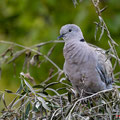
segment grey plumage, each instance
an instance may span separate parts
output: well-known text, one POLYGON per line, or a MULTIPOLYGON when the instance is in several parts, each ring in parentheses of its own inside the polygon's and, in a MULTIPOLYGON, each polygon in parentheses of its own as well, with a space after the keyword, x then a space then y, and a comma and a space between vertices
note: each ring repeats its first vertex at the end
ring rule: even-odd
POLYGON ((107 57, 104 50, 102 49, 89 44, 85 41, 82 33, 80 28, 76 25, 72 24, 68 24, 64 26, 63 26, 60 31, 61 38, 62 36, 65 42, 65 43, 63 51, 64 57, 65 58, 64 69, 65 74, 67 75, 73 86, 81 96, 81 94, 84 96, 95 93, 99 91, 107 89, 112 88, 113 76, 112 70, 112 66, 110 61, 107 57))

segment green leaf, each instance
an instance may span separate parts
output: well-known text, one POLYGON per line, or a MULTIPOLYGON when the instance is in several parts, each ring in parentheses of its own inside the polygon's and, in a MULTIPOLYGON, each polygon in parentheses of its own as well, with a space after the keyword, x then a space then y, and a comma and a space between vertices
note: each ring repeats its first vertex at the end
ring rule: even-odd
POLYGON ((41 102, 43 107, 47 110, 51 111, 49 107, 46 105, 46 101, 41 97, 37 97, 37 99, 41 102))
POLYGON ((45 86, 44 90, 51 86, 61 83, 59 82, 53 82, 45 86))
POLYGON ((24 79, 25 84, 26 84, 33 94, 36 94, 34 90, 30 84, 24 79))
POLYGON ((45 89, 48 90, 53 91, 56 95, 60 96, 58 92, 54 89, 50 88, 45 89))
POLYGON ((21 92, 23 89, 23 80, 21 80, 21 84, 19 88, 16 93, 21 93, 21 92))
POLYGON ((33 88, 45 88, 41 85, 34 85, 33 88))
POLYGON ((14 93, 10 90, 4 90, 8 93, 14 93))
POLYGON ((25 118, 28 118, 28 115, 30 111, 30 103, 28 103, 28 104, 25 111, 25 118))
POLYGON ((68 100, 71 104, 71 92, 68 92, 68 100))

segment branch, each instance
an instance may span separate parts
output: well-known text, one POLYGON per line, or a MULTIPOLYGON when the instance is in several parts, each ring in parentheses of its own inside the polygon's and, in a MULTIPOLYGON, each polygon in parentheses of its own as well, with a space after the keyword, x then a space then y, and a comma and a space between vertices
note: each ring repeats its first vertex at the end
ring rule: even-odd
POLYGON ((59 71, 63 71, 57 66, 59 65, 57 65, 49 58, 45 55, 44 55, 40 52, 36 50, 32 49, 32 48, 36 47, 40 47, 46 45, 46 44, 55 43, 63 43, 63 41, 51 41, 45 42, 38 44, 35 45, 30 47, 27 47, 13 42, 10 42, 1 40, 0 43, 2 43, 16 46, 23 48, 25 49, 21 51, 24 51, 29 50, 36 53, 41 56, 42 56, 52 64, 54 65, 52 66, 55 66, 58 70, 59 71))

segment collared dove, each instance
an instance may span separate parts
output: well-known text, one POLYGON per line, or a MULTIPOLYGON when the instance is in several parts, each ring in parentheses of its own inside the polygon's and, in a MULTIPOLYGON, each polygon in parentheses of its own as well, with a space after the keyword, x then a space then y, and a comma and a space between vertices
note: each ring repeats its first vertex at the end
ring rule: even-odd
POLYGON ((65 57, 64 69, 63 67, 64 72, 72 84, 73 88, 75 88, 79 95, 86 96, 103 90, 112 88, 113 77, 112 66, 111 62, 110 61, 107 57, 105 53, 105 50, 102 49, 89 44, 85 41, 82 33, 80 28, 77 25, 73 24, 67 24, 62 27, 60 31, 60 38, 62 37, 65 42, 64 49, 63 48, 64 59, 65 57))

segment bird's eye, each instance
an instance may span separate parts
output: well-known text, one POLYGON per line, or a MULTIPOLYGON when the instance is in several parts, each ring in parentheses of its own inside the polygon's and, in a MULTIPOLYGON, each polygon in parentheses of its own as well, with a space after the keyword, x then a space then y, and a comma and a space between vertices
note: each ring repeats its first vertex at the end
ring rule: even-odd
POLYGON ((69 29, 69 32, 73 31, 71 30, 73 29, 69 29))

